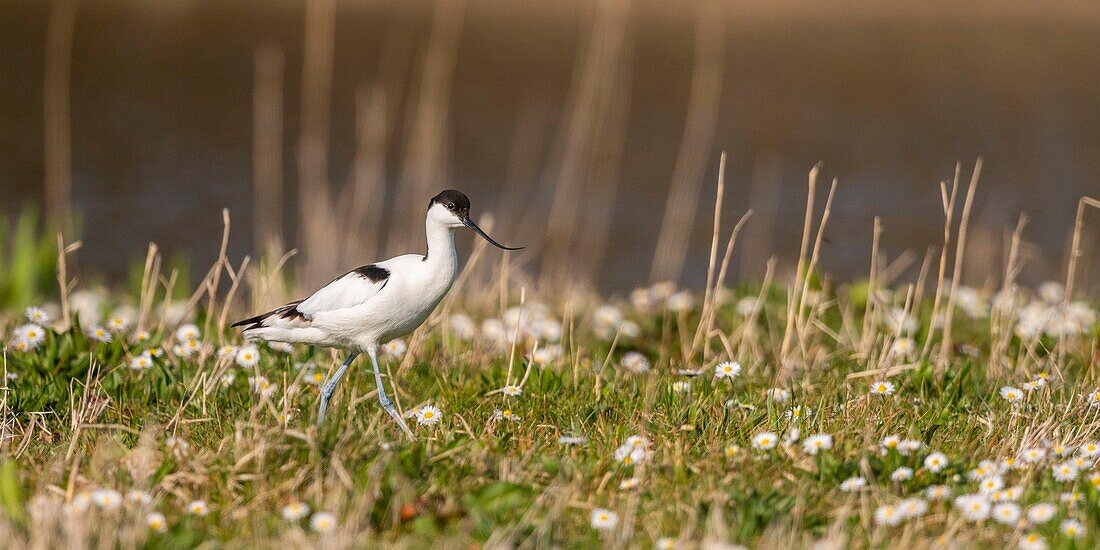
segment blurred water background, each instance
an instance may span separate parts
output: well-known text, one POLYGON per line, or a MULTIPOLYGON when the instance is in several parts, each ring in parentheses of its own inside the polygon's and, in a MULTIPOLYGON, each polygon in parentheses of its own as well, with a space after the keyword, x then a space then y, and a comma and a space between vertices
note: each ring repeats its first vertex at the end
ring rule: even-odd
MULTIPOLYGON (((1095 2, 928 2, 909 8, 890 2, 675 2, 667 0, 530 1, 464 0, 65 1, 0 1, 0 203, 10 213, 27 204, 74 213, 81 222, 79 268, 120 278, 153 242, 201 267, 216 257, 224 206, 235 220, 229 252, 236 259, 268 246, 303 249, 297 268, 303 285, 324 280, 337 270, 422 247, 422 212, 430 195, 448 186, 468 192, 476 212, 494 214, 492 233, 499 241, 528 245, 516 263, 553 281, 581 277, 612 293, 664 277, 699 287, 705 281, 719 153, 727 151, 725 230, 750 207, 754 210, 734 257, 734 278, 760 279, 772 254, 788 269, 797 260, 808 171, 820 160, 824 188, 833 176, 840 180, 821 260, 822 269, 844 279, 865 276, 870 262, 873 216, 883 219, 882 249, 889 259, 911 249, 910 277, 928 248, 941 245, 943 217, 939 187, 962 161, 964 184, 976 157, 984 158, 963 274, 968 285, 1000 280, 1010 232, 1026 212, 1024 282, 1062 277, 1078 198, 1100 194, 1100 8, 1095 2), (51 116, 48 62, 51 39, 58 59, 68 59, 67 123, 46 131, 51 116), (45 145, 59 131, 69 135, 69 163, 45 145)), ((1089 253, 1078 279, 1095 290, 1099 254, 1089 253)), ((1085 250, 1095 248, 1098 223, 1090 221, 1085 250)))

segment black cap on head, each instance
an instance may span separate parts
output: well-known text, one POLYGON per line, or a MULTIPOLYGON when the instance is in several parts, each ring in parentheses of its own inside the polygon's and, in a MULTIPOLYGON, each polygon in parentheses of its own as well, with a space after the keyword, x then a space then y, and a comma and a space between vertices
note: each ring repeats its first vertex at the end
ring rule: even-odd
POLYGON ((433 205, 438 203, 456 214, 461 218, 468 216, 470 206, 470 202, 467 196, 460 191, 448 189, 441 192, 431 199, 429 205, 429 209, 433 205))

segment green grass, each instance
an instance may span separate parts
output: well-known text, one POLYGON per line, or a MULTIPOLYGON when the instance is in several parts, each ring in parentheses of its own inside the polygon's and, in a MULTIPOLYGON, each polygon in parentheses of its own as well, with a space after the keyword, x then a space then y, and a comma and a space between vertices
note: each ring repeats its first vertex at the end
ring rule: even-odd
MULTIPOLYGON (((195 547, 373 546, 436 547, 514 546, 537 547, 652 546, 665 536, 686 545, 719 542, 752 546, 807 546, 823 540, 856 547, 923 546, 945 539, 963 546, 1012 546, 1033 530, 1055 548, 1094 547, 1100 524, 1099 496, 1084 471, 1074 483, 1056 482, 1050 471, 1055 459, 1004 473, 1006 487, 1021 486, 1020 506, 1049 501, 1059 507, 1055 520, 1037 527, 966 521, 948 502, 931 502, 928 513, 895 526, 875 525, 875 508, 917 495, 932 484, 947 484, 957 496, 978 490, 967 474, 982 460, 1013 458, 1025 447, 1099 440, 1097 414, 1085 396, 1095 389, 1096 322, 1066 342, 1064 359, 1058 360, 1058 339, 1011 339, 999 367, 989 357, 993 339, 990 321, 957 314, 954 340, 980 349, 978 357, 876 358, 892 337, 878 309, 866 320, 862 309, 823 291, 824 301, 807 315, 829 330, 811 325, 779 369, 786 313, 783 289, 772 289, 753 331, 731 301, 717 312, 716 334, 685 362, 681 342, 690 343, 701 314, 619 307, 643 329, 639 337, 610 342, 593 334, 592 302, 567 319, 552 307, 550 317, 565 326, 562 358, 533 367, 518 398, 489 393, 523 377, 534 340, 518 342, 509 380, 509 351, 483 338, 460 340, 438 322, 410 341, 410 358, 385 360, 403 410, 430 403, 444 412, 436 426, 412 425, 417 440, 408 442, 377 403, 368 363, 362 358, 337 390, 325 425, 314 428, 318 388, 305 382, 294 365, 311 360, 327 373, 342 359, 329 351, 298 347, 289 355, 262 346, 260 364, 249 370, 217 358, 216 347, 240 337, 215 323, 202 340, 208 357, 175 357, 169 349, 145 371, 129 369, 130 357, 174 342, 172 325, 136 344, 132 328, 115 335, 110 343, 92 341, 80 325, 49 334, 35 351, 5 350, 8 374, 0 478, 0 531, 12 545, 195 547), (751 449, 753 435, 770 430, 785 439, 795 427, 803 438, 819 432, 832 435, 835 447, 812 457, 796 442, 765 451, 751 449), (149 491, 152 504, 79 510, 83 493, 100 488, 149 491), (292 501, 335 514, 338 526, 329 533, 314 533, 307 518, 288 522, 280 509, 292 501), (889 398, 867 394, 874 377, 848 378, 851 373, 906 364, 913 366, 888 378, 898 387, 889 398), (628 466, 615 461, 615 449, 635 433, 651 439, 648 461, 628 466), (1014 405, 998 396, 1000 386, 1019 385, 1041 371, 1050 373, 1049 383, 1014 405), (733 381, 713 379, 714 364, 727 358, 723 337, 745 369, 733 381), (648 374, 631 374, 618 365, 623 352, 641 351, 654 365, 648 374), (911 456, 881 449, 882 438, 894 434, 926 444, 911 456), (595 507, 612 510, 620 520, 610 532, 593 529, 588 516, 595 507), (922 467, 923 458, 936 449, 947 455, 951 464, 938 474, 922 467), (1061 519, 1080 519, 1088 533, 1074 540, 1058 532, 1061 519), (265 398, 249 387, 249 376, 266 376, 279 389, 265 398), (673 389, 687 367, 705 369, 685 394, 673 389), (864 326, 874 335, 871 359, 859 355, 856 343, 864 326), (859 493, 841 492, 842 480, 863 475, 869 486, 859 493), (151 510, 167 516, 167 531, 158 534, 145 525, 151 510), (772 386, 790 390, 790 403, 778 403, 764 397, 772 386), (188 514, 187 503, 204 499, 210 511, 204 518, 188 514), (794 422, 784 414, 794 404, 812 409, 812 414, 794 422), (889 475, 902 465, 916 471, 909 481, 892 481, 889 475), (564 434, 583 435, 588 443, 571 447, 557 441, 564 434), (1076 506, 1058 502, 1070 490, 1082 493, 1076 506), (186 452, 169 447, 169 437, 188 442, 186 452), (639 486, 622 490, 619 483, 634 476, 639 486), (230 385, 219 383, 227 369, 237 375, 230 385), (496 410, 509 410, 517 419, 493 418, 496 410)), ((931 304, 919 304, 918 353, 928 332, 931 304)), ((6 343, 22 312, 5 311, 6 343)), ((468 304, 479 321, 488 306, 468 304)))

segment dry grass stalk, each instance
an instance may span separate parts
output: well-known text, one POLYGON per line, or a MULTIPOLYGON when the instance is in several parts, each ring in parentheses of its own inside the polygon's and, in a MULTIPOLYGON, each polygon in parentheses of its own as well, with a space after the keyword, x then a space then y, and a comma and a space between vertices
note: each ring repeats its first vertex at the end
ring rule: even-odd
POLYGON ((724 30, 725 20, 718 8, 719 3, 702 3, 696 12, 695 25, 695 48, 692 79, 683 136, 678 154, 661 227, 655 250, 650 276, 651 282, 667 280, 676 281, 680 279, 688 252, 693 224, 685 222, 695 216, 703 183, 703 175, 713 143, 717 124, 722 89, 724 30))
POLYGON ((953 273, 950 292, 948 298, 943 327, 943 334, 941 343, 940 354, 937 365, 940 369, 945 368, 951 351, 952 340, 951 336, 955 301, 960 282, 963 260, 965 253, 967 232, 974 195, 981 171, 982 160, 980 156, 976 161, 972 176, 964 202, 962 215, 959 228, 959 235, 956 245, 953 273))
POLYGON ((796 310, 795 292, 801 288, 803 279, 805 275, 806 257, 812 227, 814 203, 817 179, 821 167, 820 163, 813 167, 809 173, 807 198, 799 257, 797 265, 794 283, 788 290, 786 326, 779 355, 780 364, 786 366, 788 361, 788 354, 794 333, 796 310))
MULTIPOLYGON (((1003 308, 993 307, 990 312, 990 320, 991 342, 990 351, 991 367, 993 372, 1003 375, 1008 368, 1007 349, 1011 342, 1015 317, 1003 308)), ((1016 278, 1022 266, 1020 255, 1020 247, 1023 231, 1028 219, 1026 215, 1021 214, 1012 237, 1001 286, 1002 291, 1009 292, 1014 292, 1016 278)))
POLYGON ((921 354, 921 358, 927 358, 933 341, 936 328, 935 320, 938 316, 943 293, 943 287, 946 275, 946 270, 951 240, 951 230, 953 226, 954 209, 961 176, 961 163, 956 163, 953 181, 949 195, 947 192, 946 183, 941 181, 940 186, 942 205, 945 216, 943 245, 941 249, 936 289, 933 301, 933 306, 926 338, 921 354))
MULTIPOLYGON (((1089 197, 1082 197, 1079 201, 1075 221, 1070 256, 1068 263, 1063 306, 1063 315, 1068 310, 1068 306, 1072 301, 1075 288, 1078 259, 1084 253, 1081 249, 1081 239, 1083 228, 1085 210, 1086 206, 1100 209, 1100 200, 1089 197)), ((1065 344, 1063 339, 1058 346, 1058 355, 1060 364, 1065 357, 1065 344)))
POLYGON ((80 249, 82 245, 81 240, 67 245, 65 243, 63 234, 59 232, 57 235, 58 251, 57 272, 57 279, 59 290, 59 299, 61 306, 61 317, 59 329, 67 330, 71 325, 72 321, 69 300, 69 295, 76 283, 75 279, 69 280, 67 272, 67 256, 75 252, 80 249))
POLYGON ((716 317, 718 310, 722 304, 722 294, 733 250, 742 228, 754 212, 750 210, 743 215, 735 226, 728 240, 721 265, 709 301, 704 302, 703 311, 699 327, 696 333, 696 338, 693 342, 693 351, 698 342, 699 338, 703 337, 703 361, 706 362, 709 355, 711 338, 715 335, 713 331, 716 317))
MULTIPOLYGON (((831 208, 838 182, 834 177, 832 181, 817 232, 809 264, 807 265, 802 287, 798 301, 798 307, 795 319, 795 327, 803 353, 804 361, 807 354, 806 340, 809 338, 806 332, 808 325, 802 317, 806 306, 806 298, 809 293, 812 277, 816 270, 821 247, 824 237, 824 231, 827 225, 831 212, 831 208)), ((811 310, 807 315, 811 317, 815 308, 811 305, 811 310)))
POLYGON ((877 308, 876 292, 879 286, 879 245, 882 232, 881 219, 875 215, 873 222, 872 249, 866 303, 864 310, 860 344, 857 350, 857 357, 866 360, 870 355, 874 341, 875 312, 877 308))

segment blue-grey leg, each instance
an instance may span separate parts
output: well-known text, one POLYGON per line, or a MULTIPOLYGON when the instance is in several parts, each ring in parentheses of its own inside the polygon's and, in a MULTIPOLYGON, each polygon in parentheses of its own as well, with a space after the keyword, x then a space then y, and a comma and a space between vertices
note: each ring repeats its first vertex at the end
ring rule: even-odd
POLYGON ((376 350, 372 348, 367 351, 372 362, 377 385, 378 394, 380 403, 386 411, 398 424, 405 434, 412 441, 414 438, 413 434, 399 414, 385 392, 383 383, 376 355, 376 350))
POLYGON ((342 378, 349 367, 358 355, 358 353, 352 353, 336 372, 324 385, 321 390, 319 410, 316 421, 317 425, 321 425, 325 417, 329 401, 338 383, 342 378))

